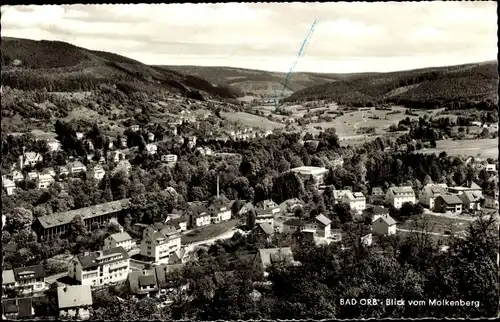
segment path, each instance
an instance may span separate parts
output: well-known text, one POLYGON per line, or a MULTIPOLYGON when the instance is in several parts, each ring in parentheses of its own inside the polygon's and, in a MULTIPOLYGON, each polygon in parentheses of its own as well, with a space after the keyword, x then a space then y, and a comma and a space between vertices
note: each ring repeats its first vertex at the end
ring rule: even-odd
POLYGON ((424 214, 429 215, 440 217, 445 217, 451 219, 464 220, 469 221, 473 221, 477 220, 478 217, 474 217, 462 215, 453 215, 442 213, 435 213, 425 209, 424 212, 424 214))
MULTIPOLYGON (((396 228, 397 231, 399 231, 411 233, 424 233, 437 236, 446 237, 450 237, 453 235, 449 234, 449 235, 439 233, 431 232, 427 232, 415 230, 411 230, 396 228)), ((464 231, 453 232, 454 235, 459 234, 463 234, 464 231)))
POLYGON ((196 246, 204 244, 213 244, 215 241, 223 239, 228 239, 232 237, 236 232, 240 232, 241 234, 245 234, 242 230, 235 228, 232 229, 213 238, 193 243, 186 245, 185 248, 188 253, 193 251, 196 246))
POLYGON ((364 111, 363 110, 361 111, 362 121, 358 122, 355 124, 354 125, 354 129, 357 130, 359 125, 359 124, 364 123, 368 122, 367 121, 364 114, 364 111))

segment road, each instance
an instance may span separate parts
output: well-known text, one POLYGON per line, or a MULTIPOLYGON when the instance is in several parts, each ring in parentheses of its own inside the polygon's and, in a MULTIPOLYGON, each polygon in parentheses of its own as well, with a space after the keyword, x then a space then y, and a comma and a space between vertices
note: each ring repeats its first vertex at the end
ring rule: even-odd
POLYGON ((245 234, 246 233, 241 230, 236 228, 234 228, 229 231, 210 239, 197 242, 186 245, 185 248, 188 253, 193 251, 196 246, 201 245, 206 245, 213 244, 215 241, 223 239, 228 239, 232 237, 237 231, 241 233, 241 234, 245 234))
MULTIPOLYGON (((399 231, 411 233, 424 233, 437 236, 446 237, 451 237, 451 235, 448 235, 439 233, 431 232, 427 232, 415 230, 411 230, 396 228, 397 231, 399 231)), ((454 234, 461 234, 465 231, 460 231, 458 232, 454 232, 454 234)))

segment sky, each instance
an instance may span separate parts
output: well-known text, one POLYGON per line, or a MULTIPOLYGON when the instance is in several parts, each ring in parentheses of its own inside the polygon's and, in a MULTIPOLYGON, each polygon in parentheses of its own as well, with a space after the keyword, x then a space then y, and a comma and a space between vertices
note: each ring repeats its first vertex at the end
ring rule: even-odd
POLYGON ((1 36, 63 41, 89 49, 112 52, 152 65, 183 65, 226 66, 286 72, 296 63, 295 71, 343 73, 358 72, 383 72, 437 66, 453 65, 497 59, 497 2, 435 2, 387 2, 369 3, 363 2, 341 3, 272 3, 174 4, 69 5, 19 6, 2 6, 1 36), (319 20, 301 57, 297 58, 299 50, 315 19, 319 20))

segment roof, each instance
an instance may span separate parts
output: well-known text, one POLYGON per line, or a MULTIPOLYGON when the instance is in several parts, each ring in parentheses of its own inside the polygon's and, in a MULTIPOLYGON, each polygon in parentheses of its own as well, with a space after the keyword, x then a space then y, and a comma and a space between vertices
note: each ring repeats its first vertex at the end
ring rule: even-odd
POLYGON ((375 193, 383 193, 383 191, 381 187, 373 187, 372 190, 372 194, 375 193))
POLYGON ((11 180, 7 178, 3 178, 5 179, 2 179, 2 183, 4 187, 15 186, 15 183, 11 180))
POLYGON ((50 215, 39 217, 37 219, 44 229, 59 226, 70 223, 76 215, 81 215, 83 219, 98 217, 106 214, 118 212, 122 210, 128 209, 130 205, 130 199, 123 199, 115 201, 109 202, 69 211, 56 213, 50 215))
POLYGON ((325 226, 329 225, 330 223, 331 225, 331 220, 322 214, 319 215, 314 218, 325 226))
POLYGON ((157 281, 160 286, 166 282, 166 275, 174 271, 182 269, 185 266, 182 264, 171 264, 167 265, 163 264, 165 265, 159 265, 155 267, 155 272, 157 280, 157 281))
POLYGON ((3 309, 3 313, 6 314, 13 314, 18 313, 18 304, 16 303, 16 299, 6 299, 2 301, 3 309))
POLYGON ((139 284, 139 286, 147 286, 156 285, 156 280, 155 275, 141 275, 143 276, 139 276, 138 280, 139 284))
POLYGON ((469 188, 472 189, 481 189, 481 187, 477 185, 474 181, 471 181, 468 185, 469 188))
POLYGON ((303 166, 301 167, 299 167, 291 169, 291 171, 299 173, 305 175, 316 175, 323 174, 328 172, 328 169, 327 169, 323 167, 303 166))
POLYGON ((41 154, 34 152, 26 152, 25 154, 24 152, 24 157, 28 160, 35 160, 39 158, 41 158, 41 154))
POLYGON ((11 270, 3 270, 2 273, 2 285, 6 284, 10 284, 15 283, 15 279, 14 272, 11 268, 11 270))
POLYGON ((91 289, 90 285, 76 285, 74 286, 68 286, 58 287, 57 292, 59 309, 73 308, 78 307, 86 306, 90 306, 93 304, 92 297, 91 289))
POLYGON ((132 238, 127 232, 122 232, 120 233, 116 233, 109 236, 110 238, 114 239, 117 243, 129 240, 133 239, 132 238))
POLYGON ((434 196, 445 194, 447 193, 447 189, 444 187, 440 185, 434 184, 431 184, 427 185, 423 188, 426 193, 429 193, 434 196))
POLYGON ((285 260, 288 258, 292 260, 293 260, 293 255, 292 251, 290 247, 287 247, 283 248, 277 248, 259 249, 259 253, 262 266, 266 268, 272 265, 272 263, 276 261, 285 260))
POLYGON ((29 318, 33 316, 33 309, 32 302, 32 298, 19 298, 18 301, 18 308, 19 312, 18 313, 18 317, 27 317, 29 318))
POLYGON ((85 167, 85 166, 82 162, 78 161, 72 161, 74 162, 69 162, 71 163, 67 164, 73 167, 85 167))
POLYGON ((359 198, 365 199, 365 197, 363 193, 361 192, 354 192, 353 195, 356 199, 361 199, 359 198))
POLYGON ((260 227, 264 233, 268 235, 272 235, 274 232, 273 228, 267 223, 261 223, 257 224, 256 228, 260 227))
POLYGON ((292 218, 283 223, 283 225, 292 226, 299 226, 303 225, 303 221, 300 219, 296 218, 292 218))
MULTIPOLYGON (((156 274, 155 273, 155 269, 148 269, 150 270, 140 271, 130 271, 128 279, 129 279, 130 288, 132 292, 132 293, 136 294, 141 293, 146 293, 149 291, 141 290, 140 291, 139 282, 140 277, 148 275, 154 278, 155 278, 156 274)), ((147 284, 142 284, 145 285, 149 285, 147 284)))
POLYGON ((445 203, 449 205, 454 204, 462 204, 462 200, 456 195, 449 194, 447 195, 442 195, 438 197, 441 197, 444 201, 445 203))
POLYGON ((375 206, 371 208, 371 212, 375 215, 385 214, 389 214, 389 210, 388 209, 381 206, 375 206))
POLYGON ((471 191, 464 191, 460 196, 462 200, 464 199, 469 202, 476 202, 480 200, 481 199, 481 195, 478 193, 471 191))
POLYGON ((389 188, 393 191, 394 194, 409 193, 413 193, 414 195, 414 191, 412 187, 408 186, 401 186, 399 187, 393 187, 389 188))
POLYGON ((334 199, 338 199, 342 197, 344 194, 351 193, 351 191, 349 190, 334 190, 333 193, 334 199))
MULTIPOLYGON (((100 251, 92 252, 86 255, 82 254, 76 255, 81 264, 83 269, 92 267, 96 267, 100 265, 97 259, 109 256, 116 255, 122 255, 119 260, 126 259, 130 258, 126 250, 121 247, 116 247, 102 250, 100 251)), ((111 263, 116 260, 106 262, 106 264, 111 263)))
POLYGON ((389 215, 382 215, 384 216, 380 216, 377 220, 377 221, 380 220, 384 221, 388 226, 391 226, 396 224, 396 221, 389 215))
MULTIPOLYGON (((35 278, 44 278, 45 276, 44 266, 40 264, 41 265, 37 265, 25 267, 21 267, 15 268, 13 269, 16 282, 25 279, 23 276, 25 275, 34 274, 34 279, 35 278)), ((27 277, 28 279, 32 279, 33 277, 27 277)))

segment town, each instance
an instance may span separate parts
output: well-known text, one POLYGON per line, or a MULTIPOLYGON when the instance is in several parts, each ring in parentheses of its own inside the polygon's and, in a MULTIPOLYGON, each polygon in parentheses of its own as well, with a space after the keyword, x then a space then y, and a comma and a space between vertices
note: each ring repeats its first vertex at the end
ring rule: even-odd
MULTIPOLYGON (((2 162, 0 167, 2 188, 2 319, 11 320, 204 320, 411 318, 498 318, 500 253, 498 249, 499 194, 498 171, 498 65, 496 61, 410 70, 348 73, 306 72, 275 72, 232 67, 149 65, 114 53, 88 49, 61 41, 35 40, 2 36, 2 162), (375 299, 385 305, 363 305, 375 299), (437 303, 475 303, 458 306, 437 303), (407 305, 403 303, 434 303, 430 305, 407 305)), ((95 10, 109 16, 107 6, 58 6, 64 19, 95 10)), ((33 20, 38 7, 12 7, 4 10, 7 31, 17 25, 8 11, 33 20)), ((163 13, 180 10, 171 5, 146 5, 163 13)), ((294 13, 308 11, 291 5, 281 7, 294 13)), ((320 23, 315 19, 303 47, 320 23)), ((250 12, 262 13, 250 5, 240 4, 250 12)), ((220 12, 225 5, 214 5, 213 12, 220 12)), ((310 5, 319 12, 322 4, 310 5)))

